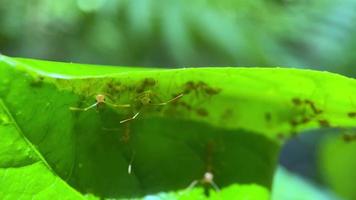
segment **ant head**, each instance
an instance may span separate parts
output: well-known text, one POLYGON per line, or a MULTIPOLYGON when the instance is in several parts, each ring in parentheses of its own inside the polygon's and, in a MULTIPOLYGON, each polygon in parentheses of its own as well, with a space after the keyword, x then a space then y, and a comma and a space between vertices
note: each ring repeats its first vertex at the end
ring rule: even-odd
POLYGON ((97 103, 104 103, 105 101, 105 97, 106 99, 105 95, 101 94, 97 94, 99 95, 96 95, 96 99, 97 103))

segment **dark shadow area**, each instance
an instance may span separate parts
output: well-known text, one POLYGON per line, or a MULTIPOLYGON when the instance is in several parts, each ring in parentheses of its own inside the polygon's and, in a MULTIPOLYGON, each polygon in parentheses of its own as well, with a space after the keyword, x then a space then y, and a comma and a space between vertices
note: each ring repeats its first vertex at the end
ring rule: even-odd
POLYGON ((75 124, 76 144, 74 168, 69 183, 83 193, 92 193, 98 196, 110 198, 119 197, 133 197, 165 191, 177 190, 186 188, 191 182, 202 178, 205 172, 212 171, 215 177, 214 181, 221 187, 236 183, 256 183, 270 188, 279 149, 278 145, 262 136, 239 130, 227 130, 214 128, 207 124, 181 120, 155 117, 153 118, 143 117, 128 124, 119 124, 119 119, 124 118, 107 108, 98 112, 93 111, 77 115, 75 124), (128 166, 132 159, 132 173, 128 175, 128 166))

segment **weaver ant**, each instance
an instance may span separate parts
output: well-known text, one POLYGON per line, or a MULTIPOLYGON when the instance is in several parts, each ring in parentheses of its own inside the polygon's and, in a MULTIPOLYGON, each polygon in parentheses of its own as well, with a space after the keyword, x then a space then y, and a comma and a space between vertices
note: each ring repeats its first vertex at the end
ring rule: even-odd
POLYGON ((129 104, 115 104, 107 101, 107 97, 103 94, 99 94, 95 96, 96 102, 93 104, 87 107, 83 108, 74 107, 70 107, 69 109, 75 111, 87 111, 95 107, 98 109, 100 105, 106 104, 112 107, 131 107, 131 105, 129 104))
POLYGON ((205 185, 209 184, 210 185, 217 191, 215 192, 219 192, 220 190, 220 189, 216 183, 214 181, 214 176, 212 172, 208 171, 206 173, 205 171, 203 178, 199 180, 194 180, 187 188, 187 190, 189 190, 196 186, 196 185, 200 183, 200 184, 205 185))

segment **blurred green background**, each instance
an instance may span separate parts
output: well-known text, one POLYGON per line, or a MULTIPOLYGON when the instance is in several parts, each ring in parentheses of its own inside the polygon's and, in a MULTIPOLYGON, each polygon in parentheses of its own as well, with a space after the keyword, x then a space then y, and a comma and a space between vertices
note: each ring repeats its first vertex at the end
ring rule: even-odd
POLYGON ((1 52, 8 55, 87 63, 120 65, 157 66, 167 67, 176 66, 286 66, 325 69, 346 74, 355 73, 356 33, 356 1, 352 0, 335 1, 329 0, 256 0, 252 1, 234 0, 73 0, 52 1, 48 0, 32 0, 24 1, 0 0, 0 42, 1 52))
MULTIPOLYGON (((65 0, 58 1, 48 0, 32 0, 24 1, 0 0, 0 53, 11 56, 24 57, 69 62, 115 65, 166 67, 213 66, 258 66, 269 67, 278 66, 306 68, 332 71, 352 77, 356 77, 356 0, 335 1, 329 0, 208 0, 65 0)), ((338 153, 332 149, 343 150, 338 145, 329 141, 331 137, 336 137, 337 133, 329 134, 320 134, 323 130, 287 143, 282 153, 281 164, 290 171, 299 175, 298 181, 284 178, 280 174, 287 174, 282 168, 276 176, 275 199, 339 199, 330 193, 334 192, 348 199, 356 199, 356 193, 351 191, 356 184, 356 179, 348 176, 356 162, 351 157, 356 154, 355 145, 346 147, 347 153, 338 153), (308 197, 292 198, 304 191, 308 191, 304 187, 316 189, 320 196, 305 195, 308 197), (334 158, 343 161, 342 165, 335 166, 334 158), (299 178, 309 186, 300 186, 299 178), (330 156, 324 152, 333 152, 330 156), (283 196, 288 194, 293 197, 283 196)))

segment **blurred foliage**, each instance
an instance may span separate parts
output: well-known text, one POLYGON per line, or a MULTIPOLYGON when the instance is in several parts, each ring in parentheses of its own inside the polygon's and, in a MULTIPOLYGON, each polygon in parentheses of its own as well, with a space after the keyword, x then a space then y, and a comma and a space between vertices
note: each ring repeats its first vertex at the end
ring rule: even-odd
POLYGON ((356 190, 355 192, 356 184, 356 174, 353 172, 356 167, 356 161, 355 157, 356 153, 356 142, 351 142, 345 146, 345 142, 335 139, 335 137, 341 137, 339 136, 325 138, 319 150, 320 156, 320 170, 326 182, 332 186, 332 188, 346 199, 356 199, 356 190))
POLYGON ((290 172, 282 167, 279 167, 276 172, 274 179, 275 184, 273 186, 272 200, 339 200, 339 198, 329 191, 297 175, 290 172))
POLYGON ((39 58, 62 61, 123 65, 160 66, 288 66, 301 67, 305 66, 356 75, 353 67, 356 59, 354 55, 356 51, 356 1, 350 0, 339 1, 323 0, 257 0, 253 1, 217 0, 196 0, 192 1, 182 0, 64 0, 60 1, 42 0, 18 1, 2 0, 0 4, 0 51, 8 55, 39 58))
MULTIPOLYGON (((271 200, 342 200, 331 192, 326 189, 315 184, 304 178, 292 173, 281 166, 279 166, 276 171, 276 174, 274 178, 274 183, 273 187, 271 200)), ((267 192, 261 188, 253 185, 240 186, 236 184, 225 189, 219 193, 218 197, 215 192, 211 190, 212 196, 208 199, 215 199, 219 200, 226 199, 252 199, 242 192, 243 191, 255 190, 255 194, 259 194, 261 196, 254 196, 254 198, 259 200, 266 199, 267 192), (241 196, 236 196, 237 193, 241 196)), ((181 200, 188 199, 201 199, 199 200, 206 199, 201 196, 203 192, 203 188, 197 188, 190 190, 185 190, 174 193, 175 192, 166 193, 162 193, 155 195, 149 195, 144 198, 144 200, 164 200, 171 199, 175 200, 177 199, 181 200)))

